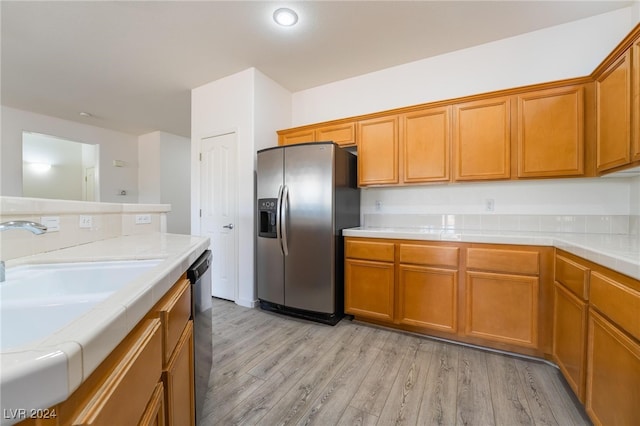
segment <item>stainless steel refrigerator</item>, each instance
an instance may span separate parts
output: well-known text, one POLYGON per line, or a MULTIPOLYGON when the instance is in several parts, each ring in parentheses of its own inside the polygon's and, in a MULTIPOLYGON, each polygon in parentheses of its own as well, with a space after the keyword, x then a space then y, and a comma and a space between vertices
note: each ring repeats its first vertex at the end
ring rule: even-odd
POLYGON ((257 152, 257 294, 262 308, 331 324, 337 323, 343 315, 344 287, 344 269, 342 229, 359 226, 360 216, 360 194, 357 185, 357 156, 331 142, 318 142, 265 149, 257 152))

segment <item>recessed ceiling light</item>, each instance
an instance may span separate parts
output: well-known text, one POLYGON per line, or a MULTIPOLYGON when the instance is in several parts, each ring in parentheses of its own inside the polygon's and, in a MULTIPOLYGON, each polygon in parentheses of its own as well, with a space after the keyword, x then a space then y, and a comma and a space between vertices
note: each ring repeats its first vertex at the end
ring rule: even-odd
POLYGON ((296 24, 298 20, 298 16, 294 10, 287 8, 279 8, 274 12, 273 17, 274 21, 278 24, 282 26, 292 26, 296 24))
POLYGON ((85 112, 80 112, 79 115, 83 117, 89 118, 93 116, 91 113, 85 112))

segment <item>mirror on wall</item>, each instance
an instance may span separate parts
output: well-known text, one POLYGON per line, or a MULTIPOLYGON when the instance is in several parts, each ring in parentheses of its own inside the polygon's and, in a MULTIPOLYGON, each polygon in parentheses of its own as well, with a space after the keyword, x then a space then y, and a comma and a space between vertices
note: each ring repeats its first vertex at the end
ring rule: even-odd
POLYGON ((98 145, 82 143, 44 134, 24 131, 22 135, 23 167, 23 197, 91 201, 99 201, 98 175, 98 161, 99 149, 98 145))

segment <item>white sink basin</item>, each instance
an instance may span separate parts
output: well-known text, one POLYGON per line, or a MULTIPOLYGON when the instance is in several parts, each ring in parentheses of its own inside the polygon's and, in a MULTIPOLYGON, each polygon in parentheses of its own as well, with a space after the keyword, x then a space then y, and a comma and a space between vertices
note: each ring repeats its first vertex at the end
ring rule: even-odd
POLYGON ((8 350, 45 337, 60 329, 148 270, 159 264, 163 259, 144 260, 43 264, 22 266, 6 269, 6 282, 0 283, 0 353, 8 350))

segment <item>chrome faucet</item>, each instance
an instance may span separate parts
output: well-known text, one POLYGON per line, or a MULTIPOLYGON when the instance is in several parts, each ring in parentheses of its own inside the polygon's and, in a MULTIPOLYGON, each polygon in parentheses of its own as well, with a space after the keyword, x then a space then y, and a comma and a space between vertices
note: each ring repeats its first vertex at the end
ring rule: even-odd
MULTIPOLYGON (((11 229, 24 229, 29 231, 36 235, 44 234, 47 230, 47 227, 39 223, 30 221, 24 221, 20 220, 18 221, 11 221, 0 223, 0 232, 5 231, 11 229)), ((0 283, 5 281, 5 262, 0 260, 0 283)))

